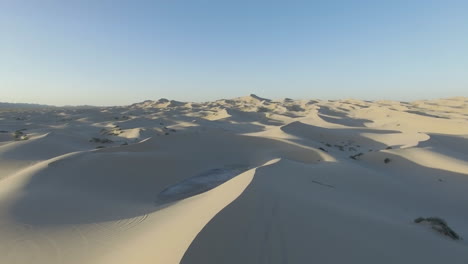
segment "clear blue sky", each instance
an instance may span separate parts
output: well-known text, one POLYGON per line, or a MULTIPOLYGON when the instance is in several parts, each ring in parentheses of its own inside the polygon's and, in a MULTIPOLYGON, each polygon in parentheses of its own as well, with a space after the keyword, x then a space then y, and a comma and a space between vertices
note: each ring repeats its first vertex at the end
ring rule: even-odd
POLYGON ((216 0, 210 1, 185 0, 138 1, 60 0, 2 0, 0 4, 0 101, 57 104, 87 104, 104 105, 127 104, 148 99, 167 98, 186 101, 201 101, 240 96, 252 93, 271 98, 316 98, 329 99, 346 98, 407 100, 455 96, 468 96, 468 1, 421 0, 355 1, 351 0, 295 1, 216 0))

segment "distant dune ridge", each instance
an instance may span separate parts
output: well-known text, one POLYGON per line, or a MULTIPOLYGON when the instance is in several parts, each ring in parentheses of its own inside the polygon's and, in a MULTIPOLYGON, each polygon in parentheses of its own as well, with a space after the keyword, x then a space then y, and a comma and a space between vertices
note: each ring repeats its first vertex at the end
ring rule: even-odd
POLYGON ((20 103, 14 103, 0 102, 0 108, 10 108, 14 109, 23 108, 41 108, 52 107, 54 106, 40 104, 36 104, 20 103))
POLYGON ((468 217, 468 98, 460 97, 412 102, 347 100, 272 100, 253 95, 201 103, 173 101, 168 99, 149 100, 127 106, 105 107, 50 107, 0 103, 0 263, 34 264, 121 263, 201 264, 215 263, 468 263, 468 217))

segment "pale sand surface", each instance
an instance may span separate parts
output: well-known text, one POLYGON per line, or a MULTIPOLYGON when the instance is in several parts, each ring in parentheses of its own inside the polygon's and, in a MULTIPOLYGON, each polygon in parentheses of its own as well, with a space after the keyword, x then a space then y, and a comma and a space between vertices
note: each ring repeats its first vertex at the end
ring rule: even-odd
POLYGON ((454 240, 412 220, 418 217, 441 216, 462 238, 468 238, 468 98, 460 97, 436 100, 410 102, 346 100, 270 100, 252 95, 238 98, 201 103, 187 103, 163 99, 119 107, 18 109, 0 109, 0 263, 18 264, 119 263, 198 263, 468 263, 468 244, 463 240, 454 240))

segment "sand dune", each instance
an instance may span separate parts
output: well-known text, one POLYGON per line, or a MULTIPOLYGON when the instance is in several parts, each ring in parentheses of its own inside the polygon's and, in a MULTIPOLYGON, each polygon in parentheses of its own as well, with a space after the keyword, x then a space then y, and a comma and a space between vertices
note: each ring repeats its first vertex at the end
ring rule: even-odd
POLYGON ((464 240, 454 240, 424 225, 412 222, 417 217, 441 217, 463 238, 468 236, 468 97, 413 102, 344 100, 272 100, 253 95, 201 103, 187 103, 164 99, 117 107, 0 109, 0 263, 61 263, 164 263, 416 263, 468 263, 468 246, 464 240))

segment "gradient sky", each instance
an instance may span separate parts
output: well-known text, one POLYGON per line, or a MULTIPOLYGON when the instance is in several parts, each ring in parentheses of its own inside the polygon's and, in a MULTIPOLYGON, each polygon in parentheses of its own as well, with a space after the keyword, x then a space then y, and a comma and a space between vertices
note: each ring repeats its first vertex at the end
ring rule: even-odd
POLYGON ((252 93, 271 98, 311 98, 332 99, 343 98, 408 100, 456 96, 468 96, 468 1, 395 0, 379 1, 326 0, 322 1, 266 1, 244 0, 225 1, 169 0, 154 1, 44 0, 0 0, 0 101, 39 103, 60 105, 74 104, 117 105, 164 97, 184 101, 201 101, 240 96, 252 93))

